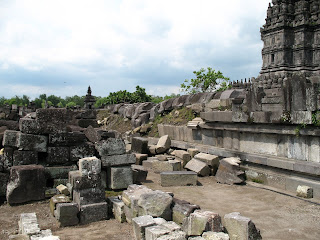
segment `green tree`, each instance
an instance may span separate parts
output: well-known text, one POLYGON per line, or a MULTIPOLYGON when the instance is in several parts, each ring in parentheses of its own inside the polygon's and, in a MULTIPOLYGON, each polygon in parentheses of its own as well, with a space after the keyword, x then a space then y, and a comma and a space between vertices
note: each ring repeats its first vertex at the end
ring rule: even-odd
POLYGON ((224 76, 221 71, 216 71, 210 67, 209 68, 208 66, 206 71, 203 67, 198 71, 196 71, 192 72, 196 75, 196 78, 190 80, 186 79, 181 85, 181 90, 188 93, 192 94, 200 92, 210 92, 219 89, 221 84, 225 83, 222 85, 227 86, 227 81, 229 81, 229 78, 224 76))
POLYGON ((66 107, 74 107, 78 105, 74 102, 68 102, 66 105, 66 107))

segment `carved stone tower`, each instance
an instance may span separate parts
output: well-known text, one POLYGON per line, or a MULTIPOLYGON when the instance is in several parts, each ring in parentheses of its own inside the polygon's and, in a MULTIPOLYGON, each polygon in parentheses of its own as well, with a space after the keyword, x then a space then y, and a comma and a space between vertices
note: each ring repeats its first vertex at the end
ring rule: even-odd
POLYGON ((296 72, 303 73, 309 76, 320 73, 320 0, 272 0, 272 5, 270 2, 267 12, 266 24, 261 29, 261 36, 264 46, 262 51, 263 65, 260 74, 263 76, 271 76, 278 74, 289 76, 296 72))
POLYGON ((89 85, 87 92, 87 94, 84 101, 85 103, 84 108, 87 109, 93 109, 94 107, 95 101, 96 103, 95 97, 91 95, 91 88, 89 85))

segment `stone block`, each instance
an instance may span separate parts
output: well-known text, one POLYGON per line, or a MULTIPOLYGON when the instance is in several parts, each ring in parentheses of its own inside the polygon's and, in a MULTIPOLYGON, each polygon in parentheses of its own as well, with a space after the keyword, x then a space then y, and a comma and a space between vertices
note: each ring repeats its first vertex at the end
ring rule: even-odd
POLYGON ((13 153, 13 166, 23 165, 38 164, 38 153, 34 151, 23 151, 15 150, 13 153))
POLYGON ((69 197, 65 195, 61 194, 53 196, 50 200, 49 207, 50 205, 50 210, 52 214, 53 216, 54 214, 54 212, 58 203, 70 203, 71 201, 69 197))
POLYGON ((60 222, 60 226, 62 227, 69 226, 73 226, 78 224, 79 222, 78 214, 79 212, 79 206, 75 203, 59 203, 56 205, 56 209, 54 212, 55 218, 60 222))
POLYGON ((156 226, 152 226, 145 228, 145 239, 148 240, 155 240, 159 237, 166 234, 170 233, 170 230, 163 226, 159 225, 154 225, 156 226))
POLYGON ((231 157, 233 158, 225 158, 220 161, 220 164, 218 170, 216 174, 216 181, 220 183, 227 184, 240 184, 244 183, 245 179, 245 175, 243 171, 240 168, 241 159, 237 158, 231 157))
POLYGON ((237 212, 232 212, 234 213, 226 214, 224 217, 224 225, 229 235, 230 239, 230 240, 243 239, 253 239, 258 240, 262 239, 260 232, 256 227, 254 223, 250 220, 252 219, 239 215, 241 214, 237 212))
POLYGON ((51 165, 61 164, 65 164, 69 162, 69 147, 48 147, 48 153, 47 157, 46 162, 51 165))
POLYGON ((43 135, 38 135, 26 134, 19 132, 19 133, 17 136, 17 148, 18 146, 19 150, 32 151, 43 152, 47 152, 47 149, 48 137, 43 135))
POLYGON ((209 122, 232 122, 232 111, 213 111, 209 112, 202 112, 201 111, 200 116, 204 121, 209 122))
POLYGON ((165 227, 171 231, 169 232, 174 231, 179 231, 181 230, 181 226, 176 223, 173 221, 167 221, 169 222, 165 222, 158 225, 160 225, 165 227))
POLYGON ((212 167, 216 166, 216 168, 219 164, 219 156, 203 153, 198 153, 198 154, 194 156, 194 158, 201 161, 206 163, 208 166, 212 167))
MULTIPOLYGON (((123 191, 122 196, 122 200, 126 206, 127 206, 135 211, 136 213, 137 214, 139 206, 138 205, 138 201, 140 197, 142 194, 152 192, 152 190, 143 185, 138 185, 134 184, 128 186, 127 190, 123 191)), ((138 215, 133 215, 135 216, 133 217, 137 216, 138 215)))
POLYGON ((208 240, 229 240, 229 235, 223 232, 212 232, 208 231, 210 232, 204 232, 202 235, 203 239, 208 240))
POLYGON ((136 153, 145 154, 149 153, 148 152, 148 140, 147 138, 137 137, 132 137, 131 146, 131 150, 136 153))
POLYGON ((82 175, 80 171, 70 171, 69 173, 69 177, 68 181, 72 186, 74 190, 79 190, 86 189, 97 188, 101 189, 102 185, 101 177, 99 174, 83 175, 82 175))
POLYGON ((149 157, 148 159, 142 162, 142 166, 147 170, 152 170, 152 167, 154 162, 159 161, 155 158, 151 158, 149 157))
POLYGON ((171 145, 171 140, 169 136, 167 135, 165 135, 161 137, 158 142, 156 146, 156 152, 159 154, 164 153, 168 150, 170 149, 171 145))
POLYGON ((86 142, 86 137, 84 133, 80 132, 68 132, 66 133, 61 133, 49 134, 49 145, 52 146, 75 146, 83 144, 86 142))
POLYGON ((79 159, 87 157, 91 157, 95 156, 95 148, 94 144, 88 143, 84 143, 86 144, 83 144, 75 146, 70 146, 70 161, 75 162, 77 162, 79 159))
POLYGON ((175 150, 172 154, 180 159, 182 159, 183 163, 183 167, 184 166, 191 160, 191 156, 187 151, 181 150, 175 150))
POLYGON ((108 168, 107 173, 107 177, 108 179, 107 184, 108 182, 108 187, 114 190, 126 189, 129 185, 133 184, 133 175, 132 171, 131 166, 123 166, 119 167, 112 167, 108 168))
POLYGON ((171 220, 172 218, 172 209, 171 211, 172 198, 169 194, 158 190, 154 191, 141 194, 138 201, 139 210, 139 214, 140 216, 145 215, 150 215, 154 217, 161 217, 167 220, 171 220))
POLYGON ((11 235, 9 236, 9 240, 30 240, 29 236, 26 234, 14 234, 16 235, 11 235))
POLYGON ((124 205, 123 201, 117 198, 113 198, 111 201, 112 207, 112 211, 114 216, 117 221, 121 223, 126 222, 126 217, 124 211, 124 205))
POLYGON ((70 193, 68 189, 65 185, 61 184, 57 186, 56 189, 62 194, 66 195, 66 196, 70 195, 70 193))
POLYGON ((59 194, 59 191, 55 188, 47 188, 45 191, 45 196, 46 198, 50 198, 54 196, 59 194))
POLYGON ((78 125, 82 128, 88 128, 86 127, 92 126, 94 128, 98 128, 99 126, 99 124, 98 124, 96 119, 79 119, 78 121, 78 125))
POLYGON ((181 169, 181 162, 177 160, 170 160, 168 161, 154 161, 152 165, 152 170, 156 173, 166 172, 173 171, 180 171, 181 169))
POLYGON ((85 205, 96 203, 99 203, 105 200, 105 192, 102 190, 98 188, 93 188, 89 189, 74 189, 73 192, 73 201, 79 205, 81 208, 84 204, 85 205))
POLYGON ((303 186, 299 185, 297 189, 297 195, 298 197, 309 198, 313 198, 313 189, 311 187, 307 186, 303 186))
POLYGON ((148 154, 143 154, 135 153, 136 159, 136 163, 134 164, 138 165, 142 165, 142 163, 145 159, 146 161, 148 157, 148 154))
POLYGON ((157 146, 155 145, 148 145, 148 150, 151 155, 156 155, 157 153, 156 148, 157 150, 157 146))
POLYGON ((162 161, 168 161, 169 160, 167 155, 156 155, 155 158, 156 156, 157 160, 162 161))
POLYGON ((310 111, 293 111, 291 115, 291 123, 296 124, 312 124, 312 112, 310 111))
POLYGON ((67 109, 63 109, 63 108, 58 109, 54 108, 55 109, 37 109, 36 112, 36 119, 40 125, 41 131, 44 134, 67 132, 67 127, 66 129, 67 123, 67 109))
POLYGON ((158 237, 157 240, 185 240, 186 238, 186 233, 182 231, 176 231, 169 233, 169 234, 158 237))
POLYGON ((20 219, 18 223, 19 225, 19 233, 31 236, 32 235, 38 234, 40 233, 40 229, 37 220, 36 213, 32 212, 34 213, 23 213, 20 215, 20 219))
POLYGON ((41 200, 45 198, 45 180, 44 167, 39 165, 22 165, 20 166, 13 166, 10 171, 10 178, 7 187, 6 197, 9 204, 17 204, 26 202, 34 200, 41 200))
POLYGON ((132 170, 133 174, 133 183, 138 183, 145 182, 147 178, 148 173, 148 169, 147 171, 143 166, 139 165, 131 165, 132 170))
POLYGON ((201 208, 200 207, 200 206, 192 204, 186 201, 173 198, 173 209, 172 207, 173 215, 173 221, 178 224, 182 225, 184 219, 188 217, 190 217, 188 216, 196 210, 201 208))
POLYGON ((205 163, 201 161, 194 158, 188 162, 185 167, 187 169, 195 172, 200 176, 209 176, 210 174, 210 170, 209 166, 205 163))
POLYGON ((200 236, 197 236, 193 237, 188 237, 188 240, 206 240, 202 237, 200 236))
POLYGON ((1 165, 4 171, 8 172, 13 165, 13 155, 14 149, 10 147, 4 147, 3 154, 1 158, 0 156, 0 162, 2 161, 1 165))
POLYGON ((143 216, 137 217, 132 219, 133 228, 134 236, 135 240, 145 240, 145 229, 148 227, 154 226, 155 224, 155 223, 152 216, 148 215, 143 216))
POLYGON ((191 156, 191 158, 192 158, 199 153, 200 153, 198 149, 194 148, 188 148, 187 151, 191 156))
POLYGON ((197 173, 196 173, 192 171, 176 171, 172 172, 162 172, 160 173, 161 181, 161 185, 162 187, 177 186, 196 186, 197 184, 197 173))
POLYGON ((110 139, 100 141, 95 143, 95 147, 101 157, 113 155, 118 155, 125 154, 126 150, 126 147, 124 141, 121 139, 110 138, 110 139))
POLYGON ((79 216, 80 220, 80 224, 87 224, 93 222, 95 222, 107 219, 108 217, 108 207, 106 202, 100 202, 98 203, 89 204, 85 205, 82 205, 80 208, 79 216))
POLYGON ((41 130, 40 125, 37 120, 30 118, 20 118, 19 121, 19 128, 22 133, 33 134, 41 134, 41 130))
POLYGON ((6 196, 7 185, 9 177, 9 174, 7 173, 0 172, 0 197, 6 196))
POLYGON ((7 130, 4 132, 2 144, 5 147, 18 147, 18 136, 19 132, 17 131, 9 130, 7 130))
POLYGON ((221 222, 221 217, 216 213, 210 211, 196 210, 195 212, 191 213, 189 217, 185 218, 182 225, 182 229, 186 232, 188 236, 201 236, 203 232, 207 231, 220 232, 224 229, 223 228, 221 222))
POLYGON ((102 165, 104 167, 122 166, 127 165, 135 164, 136 162, 136 158, 134 154, 123 154, 119 155, 105 156, 101 157, 102 165))
POLYGON ((94 128, 90 125, 85 129, 84 133, 88 140, 93 143, 99 142, 101 140, 109 138, 115 138, 115 134, 113 132, 109 132, 94 128))
POLYGON ((45 167, 45 174, 47 179, 67 179, 70 171, 73 171, 77 169, 77 166, 75 165, 71 166, 59 166, 45 167))
POLYGON ((101 172, 101 160, 95 157, 86 157, 88 158, 83 158, 79 160, 79 170, 82 176, 86 176, 94 174, 100 174, 101 172))

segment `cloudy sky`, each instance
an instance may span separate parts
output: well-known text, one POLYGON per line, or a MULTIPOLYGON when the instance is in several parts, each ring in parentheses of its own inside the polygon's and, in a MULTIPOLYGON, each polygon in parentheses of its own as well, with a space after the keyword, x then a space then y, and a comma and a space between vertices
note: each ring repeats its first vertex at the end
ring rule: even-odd
POLYGON ((187 78, 192 79, 194 70, 209 66, 221 71, 227 76, 234 80, 258 75, 262 63, 261 56, 262 44, 259 31, 264 21, 269 0, 196 0, 26 0, 0 0, 0 96, 10 97, 25 94, 33 98, 43 93, 60 96, 85 95, 88 85, 92 86, 93 96, 107 96, 109 92, 121 90, 134 91, 136 85, 146 88, 147 94, 160 95, 179 93, 179 85, 187 78))

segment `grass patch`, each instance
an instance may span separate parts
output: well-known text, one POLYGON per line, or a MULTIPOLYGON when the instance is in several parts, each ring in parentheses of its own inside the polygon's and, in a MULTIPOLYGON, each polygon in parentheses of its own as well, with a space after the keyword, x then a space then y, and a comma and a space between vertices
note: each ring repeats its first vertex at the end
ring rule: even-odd
POLYGON ((263 184, 265 182, 263 180, 255 178, 250 179, 251 181, 259 184, 263 184))
POLYGON ((105 192, 105 196, 106 198, 115 196, 122 195, 122 192, 124 191, 118 191, 106 190, 105 192))

